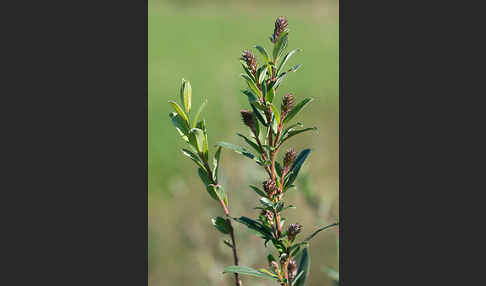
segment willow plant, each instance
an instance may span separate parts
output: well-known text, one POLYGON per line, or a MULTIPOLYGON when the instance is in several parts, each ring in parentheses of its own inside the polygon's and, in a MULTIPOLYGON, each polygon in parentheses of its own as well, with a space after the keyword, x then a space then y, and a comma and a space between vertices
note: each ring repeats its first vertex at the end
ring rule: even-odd
POLYGON ((308 249, 309 241, 319 232, 337 224, 321 227, 304 239, 297 239, 303 228, 298 222, 283 228, 286 221, 281 212, 295 207, 284 202, 285 193, 295 187, 294 183, 303 164, 310 154, 311 149, 304 149, 298 153, 292 148, 287 149, 280 163, 278 153, 289 139, 299 134, 316 129, 316 127, 306 128, 299 122, 291 124, 294 118, 311 102, 313 98, 305 98, 298 103, 292 93, 281 96, 280 111, 277 107, 278 89, 290 73, 295 72, 300 68, 300 64, 285 70, 289 58, 302 49, 292 50, 284 55, 288 42, 288 23, 286 17, 278 17, 275 23, 274 31, 270 38, 273 48, 271 56, 263 46, 255 46, 264 61, 259 65, 254 54, 248 50, 243 51, 240 61, 244 72, 241 74, 248 87, 241 92, 247 96, 250 109, 240 111, 243 122, 248 128, 250 136, 237 133, 252 151, 241 146, 225 142, 216 142, 217 149, 212 159, 211 167, 207 136, 206 121, 199 119, 207 100, 199 107, 193 118, 191 114, 192 89, 189 81, 183 79, 180 91, 181 105, 173 101, 169 101, 175 110, 169 116, 184 141, 188 143, 188 149, 183 148, 182 153, 194 161, 198 168, 198 174, 211 198, 218 202, 226 216, 213 218, 212 223, 216 229, 225 235, 229 235, 230 239, 223 242, 233 250, 234 265, 226 267, 222 273, 235 273, 235 285, 242 285, 239 274, 248 275, 273 280, 280 285, 289 286, 305 286, 309 273, 310 260, 308 249), (258 216, 255 220, 245 216, 231 217, 227 193, 219 183, 218 171, 222 148, 228 148, 254 161, 268 176, 261 188, 252 185, 248 186, 259 196, 258 216), (276 251, 276 257, 271 252, 267 255, 268 269, 255 269, 239 265, 233 222, 241 223, 254 233, 263 239, 264 246, 268 248, 270 241, 276 251))

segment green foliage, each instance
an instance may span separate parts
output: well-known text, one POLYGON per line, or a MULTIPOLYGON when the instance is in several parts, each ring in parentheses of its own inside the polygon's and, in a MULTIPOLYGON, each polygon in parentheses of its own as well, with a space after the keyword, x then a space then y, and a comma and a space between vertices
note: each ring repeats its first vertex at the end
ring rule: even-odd
POLYGON ((211 219, 213 226, 217 229, 222 233, 225 234, 229 234, 230 232, 230 226, 229 226, 224 218, 218 216, 218 217, 211 219))
POLYGON ((182 148, 183 154, 195 162, 198 168, 198 174, 211 198, 219 202, 225 213, 226 219, 219 216, 211 219, 213 226, 223 234, 231 236, 233 243, 228 240, 223 242, 232 249, 237 262, 236 247, 231 219, 247 227, 249 231, 262 238, 265 248, 270 241, 278 254, 278 259, 269 253, 267 259, 271 269, 254 269, 249 267, 236 265, 226 267, 223 273, 235 273, 235 279, 238 280, 238 274, 246 275, 273 280, 283 286, 304 286, 309 276, 310 262, 308 249, 309 241, 320 232, 336 224, 319 228, 304 240, 297 242, 296 237, 302 229, 302 225, 291 223, 285 231, 286 218, 281 216, 281 212, 296 206, 285 204, 284 195, 292 186, 310 153, 310 148, 302 150, 296 157, 296 152, 292 150, 288 151, 282 165, 276 160, 279 150, 288 139, 308 131, 317 130, 317 127, 303 128, 303 123, 287 124, 314 99, 306 98, 294 106, 293 95, 286 95, 280 113, 273 102, 278 94, 279 87, 288 74, 299 69, 302 64, 297 64, 286 71, 281 72, 291 57, 301 49, 295 49, 289 52, 280 60, 288 44, 289 36, 287 26, 287 20, 281 16, 276 21, 274 33, 271 38, 275 40, 271 58, 263 46, 254 46, 262 56, 264 62, 259 65, 254 55, 249 51, 245 50, 240 61, 244 72, 241 76, 249 88, 241 91, 246 97, 254 115, 245 110, 241 111, 245 124, 251 131, 250 137, 237 133, 250 147, 254 153, 241 146, 221 141, 214 145, 218 147, 210 164, 206 120, 199 119, 207 103, 206 99, 200 106, 191 123, 192 88, 190 82, 183 79, 180 91, 180 99, 184 109, 174 101, 168 101, 175 111, 169 114, 170 119, 185 142, 189 144, 189 149, 182 148), (237 218, 231 217, 229 211, 228 196, 219 182, 220 157, 222 148, 229 149, 255 161, 269 177, 263 184, 263 190, 253 185, 249 186, 259 197, 260 206, 256 207, 260 212, 256 220, 245 216, 237 218), (298 260, 298 269, 289 276, 287 269, 282 269, 291 264, 294 268, 298 260))
POLYGON ((273 280, 277 279, 273 276, 267 273, 262 272, 249 267, 242 266, 238 266, 234 265, 235 266, 229 266, 224 269, 223 273, 229 273, 229 272, 233 273, 237 273, 267 279, 273 280))

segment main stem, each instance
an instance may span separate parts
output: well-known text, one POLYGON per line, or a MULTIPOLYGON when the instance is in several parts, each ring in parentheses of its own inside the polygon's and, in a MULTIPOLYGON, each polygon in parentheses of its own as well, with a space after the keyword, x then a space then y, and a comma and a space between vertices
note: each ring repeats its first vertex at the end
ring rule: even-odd
MULTIPOLYGON (((231 220, 231 216, 229 215, 229 211, 227 207, 224 202, 220 199, 219 201, 225 213, 226 217, 226 221, 228 225, 230 230, 229 232, 232 242, 233 255, 234 259, 234 264, 238 266, 238 258, 236 246, 236 242, 234 234, 234 231, 231 220)), ((202 153, 199 153, 199 156, 203 163, 208 173, 208 176, 210 180, 215 186, 218 185, 217 182, 214 181, 212 172, 207 161, 205 159, 202 153)), ((235 286, 242 286, 242 282, 239 278, 239 277, 238 273, 235 273, 235 286)))

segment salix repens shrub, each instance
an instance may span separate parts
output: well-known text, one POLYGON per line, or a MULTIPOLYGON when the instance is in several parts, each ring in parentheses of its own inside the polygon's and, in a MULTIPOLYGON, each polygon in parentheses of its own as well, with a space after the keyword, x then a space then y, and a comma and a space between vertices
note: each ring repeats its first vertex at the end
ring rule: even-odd
POLYGON ((188 144, 188 148, 183 148, 181 152, 196 163, 198 174, 211 198, 218 202, 226 216, 213 218, 212 223, 218 231, 231 238, 224 241, 233 251, 234 265, 226 267, 223 273, 235 273, 235 285, 242 285, 240 274, 273 280, 280 285, 289 286, 304 286, 309 275, 310 259, 308 248, 310 240, 319 232, 337 224, 321 227, 305 238, 300 237, 304 227, 297 222, 285 226, 286 219, 282 217, 282 212, 296 207, 286 203, 284 199, 286 192, 295 187, 294 183, 302 166, 310 154, 311 149, 305 149, 298 152, 292 148, 288 148, 280 159, 278 155, 284 144, 291 138, 299 134, 317 129, 316 127, 304 128, 303 124, 294 120, 304 107, 313 101, 311 97, 298 101, 293 94, 279 95, 278 90, 287 76, 301 68, 300 64, 286 69, 286 62, 301 48, 285 53, 289 36, 288 23, 286 17, 278 17, 270 40, 273 46, 271 55, 262 45, 253 47, 262 55, 263 62, 259 63, 251 50, 243 50, 240 60, 244 72, 241 75, 248 87, 241 92, 248 98, 249 108, 240 111, 243 124, 248 127, 250 136, 238 133, 250 150, 242 146, 224 142, 216 142, 217 149, 212 157, 209 153, 209 146, 205 119, 199 119, 207 100, 201 105, 196 113, 191 113, 192 89, 189 81, 183 80, 180 90, 180 105, 174 101, 169 101, 175 111, 169 114, 170 119, 183 139, 188 144), (254 161, 269 176, 260 186, 248 186, 260 197, 257 217, 253 219, 246 216, 234 217, 230 215, 227 193, 219 183, 218 171, 222 148, 230 149, 254 161), (238 265, 238 254, 233 226, 233 222, 241 223, 262 239, 265 247, 274 249, 275 257, 271 251, 266 257, 268 269, 256 269, 238 265))

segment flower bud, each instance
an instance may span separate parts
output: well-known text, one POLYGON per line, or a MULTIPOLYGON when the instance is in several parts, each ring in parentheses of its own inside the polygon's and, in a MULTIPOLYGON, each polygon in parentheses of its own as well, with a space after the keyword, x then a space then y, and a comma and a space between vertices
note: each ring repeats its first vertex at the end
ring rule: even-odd
POLYGON ((246 50, 242 52, 242 57, 241 59, 245 61, 251 73, 256 77, 257 69, 257 65, 256 58, 251 52, 251 51, 246 50))
POLYGON ((275 182, 271 179, 270 178, 263 182, 263 187, 268 196, 271 198, 275 195, 276 191, 276 186, 275 182))
POLYGON ((253 133, 256 134, 256 129, 255 118, 254 113, 248 110, 241 110, 240 112, 242 117, 243 123, 250 128, 253 133))
POLYGON ((281 107, 282 113, 286 113, 285 114, 289 112, 293 109, 295 103, 295 99, 293 95, 291 94, 285 94, 282 99, 282 103, 281 107))
POLYGON ((284 163, 284 167, 287 171, 290 166, 296 159, 297 155, 296 151, 292 148, 290 148, 285 154, 283 162, 284 163))
POLYGON ((273 225, 273 213, 271 211, 267 210, 262 210, 262 214, 267 220, 270 225, 273 225))
POLYGON ((290 281, 292 281, 295 277, 297 273, 297 264, 295 260, 291 260, 288 265, 288 276, 290 281))
POLYGON ((277 42, 279 37, 283 32, 287 31, 288 23, 287 19, 285 17, 281 16, 276 19, 275 24, 274 32, 271 39, 273 43, 275 43, 277 42))
POLYGON ((287 232, 287 236, 290 241, 293 241, 295 239, 296 235, 300 233, 303 227, 299 224, 298 223, 294 224, 291 224, 288 229, 287 232))

